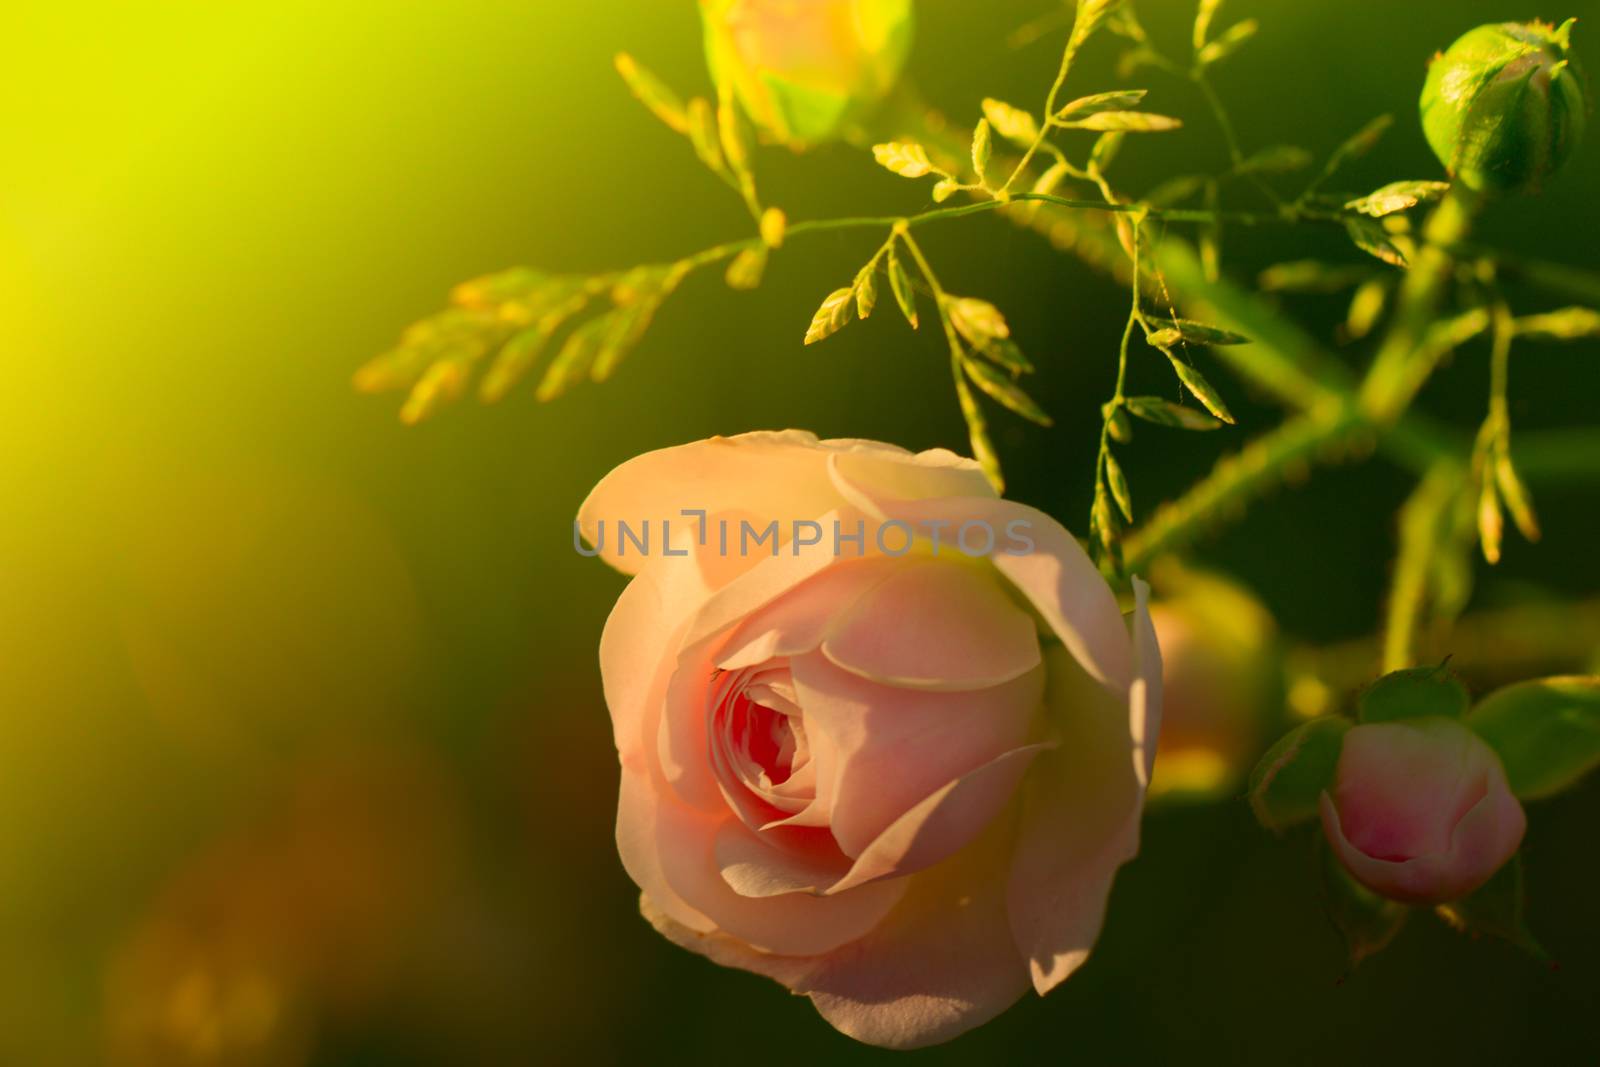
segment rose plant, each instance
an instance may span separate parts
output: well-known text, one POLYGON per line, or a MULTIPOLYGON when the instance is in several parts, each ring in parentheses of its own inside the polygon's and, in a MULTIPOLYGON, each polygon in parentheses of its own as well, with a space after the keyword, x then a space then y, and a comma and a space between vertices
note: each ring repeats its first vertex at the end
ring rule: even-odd
POLYGON ((707 440, 637 456, 604 477, 580 509, 579 530, 610 564, 632 575, 606 625, 599 657, 622 770, 616 836, 623 864, 640 889, 643 914, 667 937, 722 964, 767 975, 811 999, 830 1024, 864 1042, 907 1049, 947 1039, 1001 1013, 1030 987, 1045 994, 1084 962, 1099 933, 1114 872, 1134 854, 1159 718, 1161 667, 1141 582, 1130 621, 1080 545, 1048 515, 997 497, 976 464, 941 449, 917 454, 869 441, 826 441, 792 430, 707 440), (858 542, 787 535, 749 551, 721 548, 727 520, 788 530, 797 519, 865 536, 858 542), (701 513, 670 556, 603 533, 606 522, 679 521, 685 511, 701 513), (1007 548, 962 530, 1011 527, 1029 542, 1007 548))

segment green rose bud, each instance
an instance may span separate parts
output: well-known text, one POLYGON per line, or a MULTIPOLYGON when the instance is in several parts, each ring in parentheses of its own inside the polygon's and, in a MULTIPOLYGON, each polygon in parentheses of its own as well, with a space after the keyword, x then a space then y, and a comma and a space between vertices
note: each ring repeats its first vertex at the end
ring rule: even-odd
POLYGON ((1470 188, 1485 192, 1510 192, 1535 187, 1562 165, 1582 136, 1587 106, 1579 69, 1569 54, 1574 19, 1557 29, 1541 22, 1484 25, 1465 34, 1432 61, 1420 101, 1421 118, 1428 142, 1451 175, 1470 188))
POLYGON ((700 0, 707 59, 715 80, 730 86, 753 123, 784 143, 801 145, 830 139, 884 96, 897 80, 909 49, 913 22, 912 0, 700 0))

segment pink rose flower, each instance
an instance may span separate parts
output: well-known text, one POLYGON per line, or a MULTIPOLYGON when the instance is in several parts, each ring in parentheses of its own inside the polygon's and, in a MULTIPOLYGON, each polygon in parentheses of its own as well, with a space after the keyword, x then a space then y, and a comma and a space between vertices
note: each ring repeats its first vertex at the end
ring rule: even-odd
POLYGON ((1338 858, 1353 877, 1382 896, 1412 904, 1440 903, 1464 897, 1485 883, 1518 850, 1526 825, 1523 809, 1511 791, 1498 755, 1470 729, 1453 719, 1434 717, 1359 725, 1348 730, 1336 768, 1333 789, 1320 797, 1324 831, 1338 858))
POLYGON ((610 564, 631 575, 600 641, 601 669, 622 769, 616 838, 625 868, 641 889, 641 910, 665 936, 720 963, 767 975, 809 998, 832 1025, 863 1042, 908 1049, 947 1040, 999 1014, 1031 986, 1044 994, 1082 964, 1098 936, 1114 871, 1137 851, 1139 822, 1159 720, 1160 661, 1140 582, 1131 632, 1111 591, 1075 540, 1046 514, 997 498, 974 463, 941 449, 917 454, 869 441, 825 441, 794 431, 718 438, 641 455, 611 472, 583 504, 578 528, 610 564), (780 536, 740 553, 741 524, 759 531, 776 520, 780 536), (651 554, 640 553, 637 531, 653 520, 651 554))

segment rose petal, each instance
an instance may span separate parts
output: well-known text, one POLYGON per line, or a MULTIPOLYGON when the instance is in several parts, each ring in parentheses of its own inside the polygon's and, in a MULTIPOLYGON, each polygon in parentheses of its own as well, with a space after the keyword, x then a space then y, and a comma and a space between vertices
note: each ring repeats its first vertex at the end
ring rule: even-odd
POLYGON ((1420 721, 1364 724, 1349 731, 1343 744, 1333 791, 1343 830, 1352 845, 1367 855, 1400 859, 1447 851, 1453 831, 1468 810, 1482 798, 1488 762, 1481 742, 1461 724, 1420 721))
POLYGON ((816 649, 839 617, 869 590, 895 573, 904 564, 892 558, 871 557, 857 560, 842 559, 804 581, 739 623, 729 636, 718 659, 718 666, 728 669, 781 656, 793 656, 816 649))
POLYGON ((846 854, 857 856, 907 810, 945 784, 1028 741, 1043 689, 1043 671, 1038 669, 1000 686, 972 692, 943 692, 900 689, 871 682, 834 665, 819 652, 791 658, 790 666, 818 767, 818 796, 828 798, 833 833, 846 854), (829 746, 824 760, 819 745, 829 746))
POLYGON ((657 797, 655 846, 663 882, 689 907, 712 921, 719 930, 761 951, 792 955, 819 955, 858 939, 878 925, 907 889, 905 881, 884 881, 831 897, 795 892, 757 898, 740 895, 724 880, 715 852, 715 842, 730 816, 711 816, 657 797))
POLYGON ((912 1049, 945 1042, 993 1018, 1015 1003, 1028 987, 1026 967, 1007 934, 1003 880, 998 878, 1008 841, 1002 827, 996 827, 957 856, 915 877, 890 884, 909 884, 910 889, 888 916, 867 935, 817 959, 760 953, 719 932, 697 933, 642 897, 640 910, 656 929, 676 943, 724 965, 763 974, 812 999, 821 1014, 840 1031, 860 1041, 887 1048, 912 1049))
MULTIPOLYGON (((944 449, 929 450, 915 455, 905 452, 887 452, 869 447, 871 442, 829 441, 830 445, 855 447, 844 448, 829 456, 829 470, 837 488, 851 501, 906 500, 973 497, 992 499, 997 495, 977 463, 944 449)), ((870 514, 880 514, 869 508, 862 508, 870 514)))
POLYGON ((837 848, 825 830, 786 830, 755 832, 738 821, 729 821, 719 830, 714 846, 715 856, 724 881, 739 895, 749 897, 767 897, 796 892, 815 893, 839 880, 849 868, 850 862, 837 848))
POLYGON ((1048 650, 1046 704, 1050 718, 1060 731, 1060 748, 1040 756, 1022 788, 1023 814, 1010 874, 1008 904, 1013 937, 1029 963, 1035 989, 1044 995, 1085 962, 1102 926, 1110 888, 1117 869, 1137 852, 1141 810, 1159 728, 1161 663, 1147 611, 1147 587, 1135 579, 1136 609, 1132 624, 1137 674, 1125 701, 1098 684, 1061 649, 1048 650))
POLYGON ((820 648, 831 662, 866 678, 898 687, 945 690, 985 689, 1015 679, 1039 666, 1040 654, 1034 621, 1001 589, 999 575, 951 560, 904 560, 889 576, 859 597, 854 605, 834 619, 820 648))
POLYGON ((826 455, 813 434, 797 431, 748 433, 729 438, 719 437, 646 453, 621 464, 600 481, 579 509, 579 530, 591 546, 599 542, 602 520, 606 528, 600 557, 624 573, 637 573, 646 559, 633 553, 619 554, 617 523, 626 521, 632 528, 648 521, 656 530, 662 521, 692 522, 684 510, 703 510, 709 514, 735 510, 767 519, 780 519, 780 529, 794 519, 809 519, 837 507, 842 502, 827 477, 826 455))
POLYGON ((1035 755, 1052 745, 1035 744, 1010 751, 942 787, 901 816, 863 851, 846 875, 827 889, 829 894, 847 890, 882 877, 907 875, 924 869, 952 855, 981 834, 992 823, 1011 800, 1035 755))

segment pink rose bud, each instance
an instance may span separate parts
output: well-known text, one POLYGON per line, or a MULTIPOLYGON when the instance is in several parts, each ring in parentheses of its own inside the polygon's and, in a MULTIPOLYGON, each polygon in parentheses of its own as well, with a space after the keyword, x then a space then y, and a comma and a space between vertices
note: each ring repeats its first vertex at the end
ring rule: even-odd
POLYGON ((1431 717, 1358 725, 1347 731, 1331 789, 1320 796, 1324 831, 1337 857, 1354 878, 1383 897, 1414 904, 1434 904, 1462 898, 1483 885, 1518 850, 1526 825, 1525 814, 1509 786, 1500 759, 1490 747, 1467 727, 1450 718, 1431 717))
POLYGON ((1134 854, 1159 714, 1161 668, 1140 582, 1131 621, 1076 540, 1049 516, 996 496, 976 463, 939 449, 918 454, 870 441, 826 441, 795 431, 712 439, 641 455, 609 473, 581 508, 578 531, 597 554, 632 578, 607 622, 599 654, 621 767, 617 839, 624 867, 642 890, 641 910, 665 936, 720 963, 765 975, 806 996, 836 1029, 871 1044, 907 1049, 946 1040, 993 1017, 1031 989, 1047 993, 1085 961, 1097 937, 1115 870, 1134 854))

